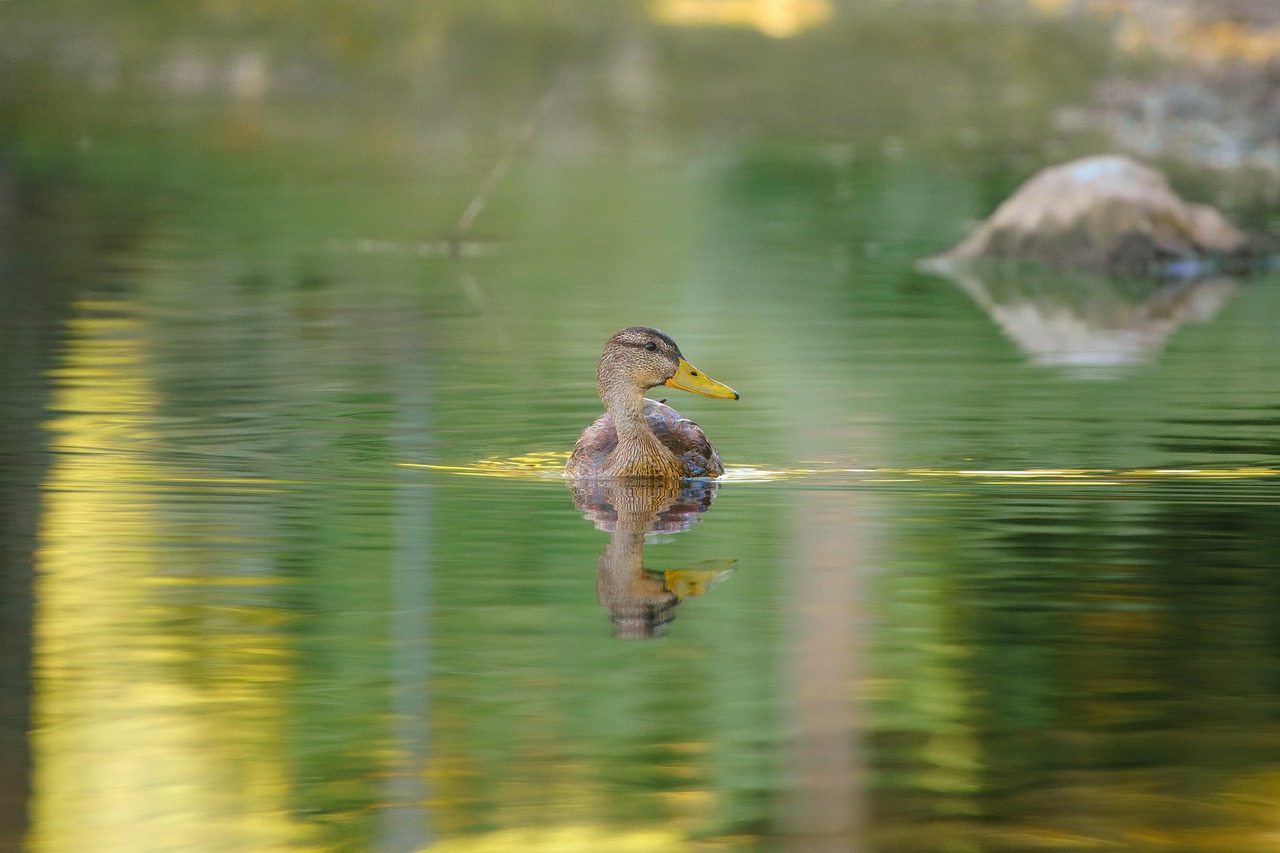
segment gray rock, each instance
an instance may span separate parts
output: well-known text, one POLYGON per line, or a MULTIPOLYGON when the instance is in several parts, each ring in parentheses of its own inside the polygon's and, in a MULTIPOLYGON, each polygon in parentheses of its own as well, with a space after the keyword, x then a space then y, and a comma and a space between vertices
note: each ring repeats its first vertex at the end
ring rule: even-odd
POLYGON ((929 260, 924 265, 983 259, 1035 261, 1057 270, 1077 270, 1127 276, 1162 274, 1180 264, 1210 260, 1223 267, 1239 266, 1251 253, 1250 238, 1212 207, 1185 202, 1174 193, 1163 175, 1122 155, 1088 157, 1044 170, 1027 181, 964 241, 929 260))

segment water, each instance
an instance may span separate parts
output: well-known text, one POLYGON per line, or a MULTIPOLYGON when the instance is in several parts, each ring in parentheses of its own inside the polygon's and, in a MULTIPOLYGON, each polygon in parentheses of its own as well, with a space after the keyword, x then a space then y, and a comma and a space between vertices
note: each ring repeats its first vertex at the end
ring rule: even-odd
POLYGON ((35 851, 427 851, 1262 850, 1275 846, 1280 776, 1280 526, 1280 346, 1276 278, 1145 285, 1031 275, 946 279, 914 263, 953 241, 1022 177, 1005 155, 1042 136, 1041 113, 1078 95, 1101 48, 1092 28, 1014 15, 996 27, 958 16, 911 20, 934 47, 899 58, 894 15, 833 24, 793 43, 731 30, 666 28, 638 17, 491 15, 444 4, 450 15, 377 36, 404 53, 335 46, 324 61, 230 52, 241 89, 217 91, 223 53, 168 20, 164 37, 196 58, 147 59, 110 40, 87 70, 56 51, 64 36, 27 20, 5 61, 35 89, 9 98, 2 241, 4 595, 3 844, 35 851), (666 394, 712 436, 731 471, 724 482, 678 490, 569 487, 556 473, 579 431, 597 415, 594 362, 611 332, 639 322, 665 329, 695 364, 743 394, 739 402, 666 394), (840 111, 827 71, 850 43, 883 52, 855 60, 867 86, 840 111), (492 194, 454 257, 443 240, 502 158, 492 194), (483 45, 526 28, 544 40, 498 69, 485 65, 483 45), (753 56, 775 72, 752 96, 729 86, 753 56), (400 97, 396 62, 449 74, 400 97), (1038 62, 983 65, 985 54, 1024 38, 1038 62), (889 85, 912 67, 922 100, 904 104, 889 85), (271 96, 253 89, 255 61, 273 70, 271 96), (539 109, 549 66, 568 76, 539 109), (763 95, 798 80, 812 100, 763 95), (333 115, 330 103, 364 105, 363 119, 333 115))

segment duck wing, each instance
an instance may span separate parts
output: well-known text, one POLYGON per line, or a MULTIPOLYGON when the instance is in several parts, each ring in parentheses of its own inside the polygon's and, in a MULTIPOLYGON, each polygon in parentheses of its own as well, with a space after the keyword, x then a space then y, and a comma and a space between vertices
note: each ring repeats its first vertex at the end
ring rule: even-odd
POLYGON ((573 448, 567 467, 567 472, 570 477, 588 476, 598 474, 605 470, 610 455, 617 446, 618 440, 616 429, 610 414, 606 412, 584 430, 573 448))
POLYGON ((675 409, 656 400, 645 399, 644 412, 648 424, 658 438, 680 460, 684 477, 720 476, 724 469, 718 453, 700 427, 694 422, 680 415, 675 409))

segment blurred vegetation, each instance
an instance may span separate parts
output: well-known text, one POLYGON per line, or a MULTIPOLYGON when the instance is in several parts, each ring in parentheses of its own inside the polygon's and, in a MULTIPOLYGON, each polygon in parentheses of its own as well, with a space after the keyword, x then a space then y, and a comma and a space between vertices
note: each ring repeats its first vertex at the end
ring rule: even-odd
POLYGON ((1009 166, 1009 156, 1038 155, 1050 131, 1053 105, 1083 98, 1106 66, 1109 46, 1105 26, 1086 17, 1049 18, 1011 4, 846 3, 827 24, 784 40, 732 28, 655 26, 639 3, 566 1, 547 4, 490 3, 394 4, 325 3, 301 16, 293 4, 179 3, 158 10, 131 4, 90 12, 71 4, 63 20, 16 5, 4 10, 6 28, 0 68, 10 82, 3 100, 12 127, 32 136, 40 129, 72 147, 112 132, 185 133, 182 141, 234 152, 286 144, 291 160, 310 148, 359 142, 368 160, 399 156, 397 167, 430 168, 432 157, 470 155, 485 161, 549 90, 560 102, 540 140, 558 157, 589 156, 603 147, 634 151, 663 138, 768 140, 774 138, 906 147, 1009 166), (43 108, 56 95, 59 110, 43 108))

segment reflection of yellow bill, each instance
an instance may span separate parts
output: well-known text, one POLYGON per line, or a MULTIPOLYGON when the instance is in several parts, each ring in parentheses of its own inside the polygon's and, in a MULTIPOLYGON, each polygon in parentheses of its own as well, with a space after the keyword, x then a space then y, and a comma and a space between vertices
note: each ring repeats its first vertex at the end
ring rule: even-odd
POLYGON ((704 594, 725 579, 731 572, 736 561, 734 559, 705 561, 695 564, 701 568, 692 568, 668 570, 663 572, 664 588, 680 599, 704 594))
POLYGON ((739 394, 733 389, 707 376, 695 368, 681 357, 676 374, 664 383, 665 385, 714 398, 726 398, 739 399, 739 394))

